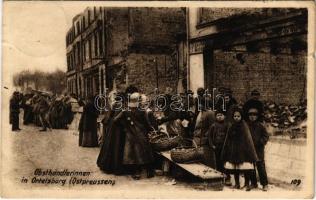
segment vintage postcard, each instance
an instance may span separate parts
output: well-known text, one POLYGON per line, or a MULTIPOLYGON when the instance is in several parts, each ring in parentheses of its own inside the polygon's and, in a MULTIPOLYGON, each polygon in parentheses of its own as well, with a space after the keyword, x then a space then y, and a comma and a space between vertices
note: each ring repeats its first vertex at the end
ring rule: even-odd
POLYGON ((164 2, 150 1, 3 1, 2 37, 1 128, 1 198, 125 198, 168 199, 233 198, 314 198, 314 146, 315 16, 315 3, 311 1, 222 1, 168 1, 164 2))

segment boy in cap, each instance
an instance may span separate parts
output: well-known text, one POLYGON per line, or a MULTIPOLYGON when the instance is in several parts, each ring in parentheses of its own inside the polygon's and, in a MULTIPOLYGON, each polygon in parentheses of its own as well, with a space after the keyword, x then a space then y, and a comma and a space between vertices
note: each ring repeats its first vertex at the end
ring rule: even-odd
POLYGON ((259 113, 258 119, 261 123, 263 119, 264 106, 261 100, 260 99, 260 92, 257 90, 255 89, 251 91, 251 95, 250 99, 246 101, 243 107, 243 111, 246 115, 248 111, 251 107, 255 107, 257 108, 259 113))
MULTIPOLYGON (((256 166, 259 176, 260 183, 263 187, 263 191, 267 191, 268 189, 268 180, 265 166, 264 153, 264 149, 266 144, 267 144, 269 137, 268 133, 267 133, 266 129, 260 121, 260 109, 257 104, 250 104, 248 109, 246 113, 246 118, 252 137, 256 152, 258 157, 258 161, 256 162, 256 166)), ((253 182, 251 187, 257 187, 257 182, 256 175, 255 173, 249 175, 249 179, 253 182)))
POLYGON ((228 125, 225 121, 225 112, 222 110, 217 110, 215 113, 215 121, 211 126, 208 132, 208 138, 209 144, 211 148, 215 148, 216 165, 216 169, 226 175, 225 182, 226 185, 231 185, 230 176, 224 168, 224 164, 221 157, 221 154, 225 140, 227 133, 228 129, 228 125))

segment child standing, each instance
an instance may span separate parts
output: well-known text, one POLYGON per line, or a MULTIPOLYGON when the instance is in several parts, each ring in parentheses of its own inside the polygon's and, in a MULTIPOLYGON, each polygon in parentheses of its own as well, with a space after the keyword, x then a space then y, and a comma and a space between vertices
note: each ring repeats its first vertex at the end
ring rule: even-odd
MULTIPOLYGON (((258 160, 253 142, 249 128, 245 121, 243 119, 242 110, 235 106, 232 110, 232 117, 233 121, 231 126, 229 127, 227 135, 225 140, 222 154, 222 158, 224 162, 224 168, 230 171, 234 175, 235 183, 235 188, 240 190, 240 185, 239 176, 242 172, 245 176, 249 176, 249 171, 254 171, 254 163, 258 160)), ((246 190, 248 191, 251 189, 249 185, 246 185, 246 190)))
MULTIPOLYGON (((260 183, 263 187, 263 191, 267 191, 268 189, 268 182, 266 170, 265 168, 264 151, 266 143, 268 142, 269 136, 266 130, 266 129, 260 121, 260 117, 259 109, 254 107, 245 112, 247 112, 247 122, 250 129, 253 141, 257 155, 259 160, 256 163, 256 167, 259 175, 260 183)), ((255 184, 257 184, 256 173, 252 174, 252 178, 255 182, 255 184)))
POLYGON ((229 186, 231 185, 230 176, 230 175, 224 168, 224 164, 221 157, 221 153, 223 149, 224 144, 228 129, 228 125, 225 121, 225 116, 223 110, 217 110, 215 113, 215 121, 211 126, 209 130, 208 137, 210 148, 214 148, 215 150, 216 164, 216 169, 226 175, 225 180, 225 184, 229 186))

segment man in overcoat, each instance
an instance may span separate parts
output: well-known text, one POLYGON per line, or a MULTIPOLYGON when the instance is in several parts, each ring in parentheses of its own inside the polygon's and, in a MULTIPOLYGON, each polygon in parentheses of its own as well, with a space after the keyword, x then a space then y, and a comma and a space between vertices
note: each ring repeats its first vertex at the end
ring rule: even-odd
POLYGON ((10 100, 10 122, 12 126, 12 131, 20 131, 21 129, 19 127, 19 121, 20 105, 19 92, 15 91, 13 94, 12 98, 10 100))

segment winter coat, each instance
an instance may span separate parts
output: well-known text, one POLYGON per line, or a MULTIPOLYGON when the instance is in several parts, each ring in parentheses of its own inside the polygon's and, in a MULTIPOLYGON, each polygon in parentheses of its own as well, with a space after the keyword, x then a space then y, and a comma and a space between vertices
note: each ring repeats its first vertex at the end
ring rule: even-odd
POLYGON ((10 111, 9 115, 10 114, 9 118, 10 120, 10 124, 16 122, 16 120, 20 120, 18 119, 20 111, 19 99, 15 96, 13 96, 10 100, 10 111))
POLYGON ((205 110, 207 111, 200 111, 198 115, 196 120, 195 129, 193 134, 193 138, 197 145, 200 146, 208 146, 208 139, 207 134, 210 127, 214 122, 215 120, 215 114, 214 112, 210 110, 205 110))
POLYGON ((269 136, 267 132, 265 126, 264 128, 263 124, 258 121, 254 122, 248 122, 248 124, 252 137, 253 141, 256 151, 259 160, 264 160, 264 149, 269 139, 269 136))
POLYGON ((144 111, 136 111, 132 112, 124 112, 125 117, 123 119, 122 124, 125 130, 123 130, 126 134, 123 158, 123 164, 130 165, 141 165, 148 164, 153 162, 153 153, 148 138, 148 134, 151 130, 151 126, 147 123, 144 111))
POLYGON ((225 162, 229 162, 233 164, 240 164, 244 162, 248 162, 253 163, 257 161, 258 161, 258 159, 249 128, 247 124, 243 119, 241 122, 232 124, 228 129, 228 133, 225 140, 223 149, 222 154, 222 160, 225 162))
POLYGON ((228 129, 228 124, 224 122, 223 123, 215 122, 215 123, 211 125, 210 129, 208 131, 208 140, 210 145, 214 145, 216 147, 222 148, 222 147, 224 144, 228 129))
POLYGON ((126 166, 133 165, 144 165, 152 163, 154 161, 153 154, 151 147, 149 143, 147 135, 151 129, 151 128, 146 119, 144 111, 121 111, 110 123, 105 136, 103 145, 102 146, 98 157, 97 164, 99 168, 107 173, 120 174, 124 173, 126 166))
POLYGON ((79 124, 79 140, 82 141, 79 145, 85 147, 94 147, 98 146, 97 124, 98 112, 98 111, 93 104, 94 103, 87 103, 84 108, 83 111, 79 124))

